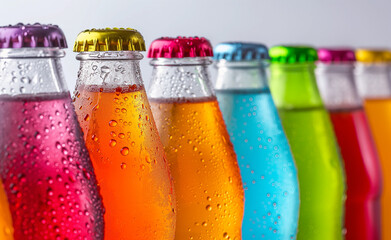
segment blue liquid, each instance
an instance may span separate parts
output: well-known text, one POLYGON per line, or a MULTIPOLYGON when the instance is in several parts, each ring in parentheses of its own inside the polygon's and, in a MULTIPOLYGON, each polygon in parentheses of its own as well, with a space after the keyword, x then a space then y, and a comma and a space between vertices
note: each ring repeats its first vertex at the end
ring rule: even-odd
POLYGON ((276 109, 269 90, 245 90, 235 91, 229 90, 217 91, 217 98, 232 142, 237 155, 245 192, 245 209, 242 230, 242 240, 257 239, 266 239, 271 240, 284 239, 296 239, 299 208, 299 190, 296 166, 276 109))

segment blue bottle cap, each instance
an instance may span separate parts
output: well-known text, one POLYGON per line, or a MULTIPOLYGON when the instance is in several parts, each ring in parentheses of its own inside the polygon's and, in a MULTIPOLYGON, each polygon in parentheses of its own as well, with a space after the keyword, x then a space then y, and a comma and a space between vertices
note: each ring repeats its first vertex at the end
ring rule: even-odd
POLYGON ((214 50, 214 59, 218 61, 220 60, 233 61, 245 61, 264 60, 268 60, 269 58, 268 50, 266 46, 262 44, 256 43, 234 42, 225 42, 217 45, 214 50))

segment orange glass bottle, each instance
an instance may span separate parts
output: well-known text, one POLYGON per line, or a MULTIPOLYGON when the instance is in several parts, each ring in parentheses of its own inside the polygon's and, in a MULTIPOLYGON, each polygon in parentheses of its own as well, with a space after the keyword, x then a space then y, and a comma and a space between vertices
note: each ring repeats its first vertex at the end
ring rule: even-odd
POLYGON ((149 49, 148 56, 154 60, 150 61, 154 68, 152 80, 150 84, 149 95, 152 108, 167 156, 174 182, 177 199, 177 222, 175 239, 179 240, 190 239, 237 239, 241 239, 241 226, 243 215, 243 192, 240 174, 236 157, 208 76, 207 67, 212 61, 208 58, 213 55, 209 41, 203 38, 162 38, 154 41, 149 49))
POLYGON ((391 52, 386 50, 360 49, 356 51, 356 57, 358 62, 356 72, 356 79, 359 92, 364 101, 364 105, 379 155, 382 169, 383 183, 383 190, 381 198, 381 223, 382 239, 386 240, 391 239, 391 187, 391 149, 390 145, 391 141, 391 58, 391 52))
POLYGON ((96 174, 105 209, 105 240, 156 240, 161 239, 170 240, 174 239, 175 227, 175 201, 171 179, 163 147, 151 111, 144 88, 140 72, 139 63, 143 56, 139 51, 145 51, 145 43, 140 33, 132 29, 106 29, 85 31, 79 34, 73 51, 80 52, 77 57, 81 62, 74 99, 74 104, 96 174))
POLYGON ((3 240, 13 240, 13 230, 12 219, 8 202, 7 196, 4 190, 2 182, 0 180, 0 239, 3 240))

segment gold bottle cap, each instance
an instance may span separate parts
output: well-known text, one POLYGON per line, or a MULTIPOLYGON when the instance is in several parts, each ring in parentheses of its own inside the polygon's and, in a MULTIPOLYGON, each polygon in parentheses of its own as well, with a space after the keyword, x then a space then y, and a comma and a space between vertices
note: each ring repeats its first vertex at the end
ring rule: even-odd
POLYGON ((105 29, 96 29, 86 30, 80 33, 77 37, 73 50, 75 52, 81 52, 104 51, 146 51, 145 42, 142 35, 138 31, 134 29, 128 28, 107 28, 105 29))
POLYGON ((369 63, 386 63, 391 62, 391 51, 386 49, 358 49, 355 51, 356 59, 358 62, 369 63))

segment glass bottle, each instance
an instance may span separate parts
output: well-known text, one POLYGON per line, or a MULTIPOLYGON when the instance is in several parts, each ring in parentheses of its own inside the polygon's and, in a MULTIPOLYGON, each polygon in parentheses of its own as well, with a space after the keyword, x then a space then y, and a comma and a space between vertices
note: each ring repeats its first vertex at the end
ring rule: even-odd
POLYGON ((296 166, 286 137, 269 89, 267 75, 268 49, 262 44, 231 42, 217 45, 214 52, 217 70, 217 80, 215 86, 217 98, 232 142, 237 155, 242 177, 245 196, 245 207, 242 231, 243 239, 296 239, 299 208, 299 190, 296 166))
POLYGON ((105 207, 105 239, 110 240, 119 239, 146 239, 150 240, 159 239, 174 239, 175 219, 175 200, 171 178, 163 147, 151 111, 144 88, 140 70, 139 62, 143 57, 140 51, 145 51, 145 44, 142 35, 134 29, 97 29, 87 30, 79 34, 75 44, 74 51, 79 53, 76 58, 81 61, 74 98, 74 104, 84 135, 87 147, 90 153, 105 207))
POLYGON ((367 119, 360 99, 357 92, 353 73, 355 61, 354 51, 347 49, 328 49, 324 48, 318 50, 319 60, 316 73, 318 85, 324 104, 330 115, 331 119, 344 162, 346 172, 347 190, 347 196, 345 208, 345 216, 346 240, 376 240, 380 239, 380 218, 381 172, 380 164, 367 119))
POLYGON ((269 53, 271 58, 271 71, 270 88, 295 159, 297 165, 300 188, 300 198, 301 202, 299 216, 298 239, 305 240, 311 239, 334 240, 343 239, 343 219, 345 194, 344 193, 344 170, 330 119, 324 107, 319 94, 314 73, 315 63, 317 59, 317 51, 311 47, 277 46, 270 49, 269 53))
POLYGON ((391 208, 390 204, 391 198, 391 149, 390 147, 391 135, 391 79, 390 75, 391 51, 387 50, 373 49, 360 49, 356 51, 357 64, 356 71, 356 82, 359 93, 364 102, 364 108, 368 118, 369 122, 379 155, 382 169, 383 183, 383 189, 381 199, 381 223, 382 239, 391 239, 391 208))
POLYGON ((237 164, 236 156, 227 131, 214 93, 210 82, 207 68, 211 63, 210 57, 214 54, 212 48, 208 40, 203 38, 179 38, 163 38, 153 41, 149 49, 148 57, 152 58, 153 73, 149 91, 149 96, 152 108, 172 172, 177 199, 177 216, 176 239, 241 239, 241 226, 243 214, 243 191, 239 168, 237 164))
POLYGON ((64 79, 60 61, 64 54, 63 48, 67 47, 64 35, 57 26, 36 24, 32 25, 19 24, 12 26, 0 27, 0 146, 0 174, 4 185, 12 215, 14 230, 14 238, 18 240, 39 239, 103 239, 103 208, 92 166, 72 104, 69 92, 64 79))

